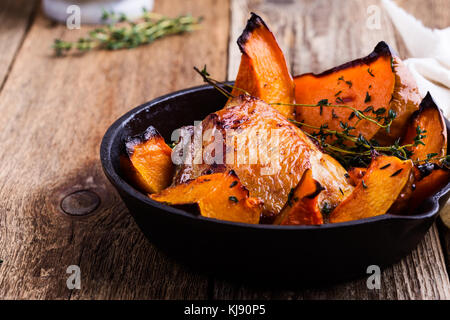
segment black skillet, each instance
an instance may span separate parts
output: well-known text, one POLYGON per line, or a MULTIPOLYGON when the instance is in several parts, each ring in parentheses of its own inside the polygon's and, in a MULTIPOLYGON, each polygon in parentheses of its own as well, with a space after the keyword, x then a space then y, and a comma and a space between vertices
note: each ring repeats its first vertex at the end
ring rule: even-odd
MULTIPOLYGON (((384 215, 356 221, 316 226, 294 226, 254 225, 221 221, 200 216, 153 201, 124 180, 119 167, 119 157, 123 150, 123 142, 125 138, 142 132, 151 124, 169 141, 174 130, 185 125, 191 125, 197 120, 201 120, 210 113, 220 109, 225 104, 225 98, 210 86, 201 86, 172 93, 146 103, 130 111, 118 119, 107 131, 102 141, 100 153, 104 172, 116 189, 144 234, 154 243, 171 256, 199 270, 222 275, 256 280, 320 282, 338 280, 365 274, 369 265, 387 266, 399 260, 414 249, 433 223, 450 195, 450 183, 434 196, 427 199, 416 213, 407 215, 384 215)), ((450 125, 447 120, 447 132, 450 125)))

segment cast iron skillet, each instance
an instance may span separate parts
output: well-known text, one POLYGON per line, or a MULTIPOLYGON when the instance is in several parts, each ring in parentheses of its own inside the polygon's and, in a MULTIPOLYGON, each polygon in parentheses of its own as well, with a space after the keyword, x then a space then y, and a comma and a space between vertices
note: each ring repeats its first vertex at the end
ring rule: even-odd
MULTIPOLYGON (((119 193, 127 207, 144 234, 153 242, 171 256, 181 260, 199 270, 234 277, 241 277, 259 280, 322 282, 347 278, 365 274, 369 265, 377 265, 381 267, 394 263, 414 249, 432 224, 450 195, 450 183, 438 193, 427 200, 415 215, 385 215, 356 221, 316 226, 291 226, 253 225, 223 221, 203 217, 153 201, 124 180, 119 169, 119 155, 123 152, 124 138, 143 132, 150 125, 154 125, 167 141, 170 141, 172 131, 184 125, 191 125, 197 120, 202 120, 210 113, 221 109, 225 102, 225 98, 210 86, 200 86, 166 95, 144 104, 130 111, 117 120, 107 131, 102 141, 100 153, 104 172, 119 193)), ((448 132, 450 126, 447 121, 448 132)))

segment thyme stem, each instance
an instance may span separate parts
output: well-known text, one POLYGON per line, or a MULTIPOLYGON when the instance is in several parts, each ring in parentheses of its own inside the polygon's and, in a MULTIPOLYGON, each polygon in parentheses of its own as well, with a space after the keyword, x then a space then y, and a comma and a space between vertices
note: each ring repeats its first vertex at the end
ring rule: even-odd
POLYGON ((104 12, 102 19, 111 23, 105 27, 99 28, 89 32, 88 36, 81 38, 74 42, 65 41, 60 39, 56 39, 52 46, 56 55, 60 56, 76 48, 79 52, 84 52, 95 49, 115 50, 124 49, 130 49, 142 45, 151 43, 156 40, 166 36, 197 30, 199 29, 202 18, 196 18, 188 15, 175 18, 169 18, 155 13, 144 11, 142 16, 134 22, 129 20, 124 14, 119 16, 114 13, 104 12))
POLYGON ((382 128, 389 128, 392 123, 393 119, 390 119, 388 123, 384 124, 379 123, 375 118, 368 116, 364 115, 362 112, 355 108, 347 105, 343 105, 323 104, 305 104, 291 103, 293 104, 287 103, 282 103, 279 102, 275 103, 270 103, 270 105, 281 105, 292 106, 313 107, 323 107, 342 108, 346 108, 352 110, 356 115, 359 119, 364 119, 373 123, 377 125, 382 128))
MULTIPOLYGON (((322 143, 322 141, 315 136, 305 131, 303 132, 309 137, 317 141, 323 147, 330 150, 335 151, 342 153, 357 155, 362 155, 362 153, 360 153, 344 149, 335 146, 329 145, 331 144, 322 143)), ((370 152, 368 152, 367 155, 370 155, 370 152)))
POLYGON ((204 82, 209 84, 211 85, 217 90, 221 93, 228 98, 234 98, 234 96, 229 92, 220 86, 223 85, 230 86, 224 83, 223 83, 211 78, 208 73, 206 69, 206 64, 203 69, 199 70, 196 66, 193 67, 196 72, 202 77, 204 82))
POLYGON ((447 156, 435 157, 434 157, 423 159, 418 159, 413 161, 415 164, 426 163, 430 161, 430 160, 434 160, 439 161, 445 160, 449 158, 449 155, 445 155, 447 156))
POLYGON ((240 91, 247 95, 251 95, 250 94, 249 92, 245 90, 226 83, 218 81, 212 78, 208 72, 207 73, 206 64, 202 70, 200 70, 194 66, 194 70, 202 77, 204 82, 210 84, 220 92, 229 98, 233 98, 236 97, 226 90, 225 90, 220 86, 223 86, 240 91))
MULTIPOLYGON (((294 119, 287 119, 298 126, 305 126, 313 129, 322 130, 328 133, 330 133, 352 142, 357 143, 358 139, 347 135, 341 132, 311 125, 293 120, 294 119)), ((370 155, 370 151, 368 152, 356 152, 347 150, 333 146, 329 144, 325 144, 326 148, 330 148, 332 150, 344 153, 363 155, 370 155)), ((378 151, 385 151, 387 152, 392 150, 390 146, 385 147, 379 146, 373 146, 366 143, 360 143, 360 145, 370 150, 374 149, 378 151)), ((406 158, 407 156, 405 151, 404 153, 405 148, 413 147, 415 144, 407 144, 398 147, 398 150, 402 152, 406 158)), ((322 142, 315 136, 307 133, 308 136, 313 137, 316 141, 322 142)))
MULTIPOLYGON (((326 123, 319 127, 290 119, 287 119, 298 126, 304 126, 313 129, 319 130, 319 132, 308 133, 307 131, 303 131, 306 135, 315 141, 330 154, 341 162, 346 167, 352 166, 356 163, 360 165, 366 166, 370 163, 373 150, 386 154, 398 157, 403 160, 411 158, 412 153, 408 148, 416 146, 420 144, 424 144, 422 140, 425 136, 426 131, 417 127, 416 131, 417 133, 413 144, 399 145, 400 138, 393 145, 385 146, 380 146, 378 142, 373 139, 369 142, 361 133, 357 136, 351 134, 350 131, 355 129, 355 127, 341 121, 340 124, 344 131, 330 130, 326 123), (333 141, 332 144, 326 142, 326 138, 330 136, 336 136, 337 140, 333 141), (350 146, 343 144, 343 140, 351 141, 354 144, 350 146)), ((322 99, 316 104, 283 103, 279 102, 269 103, 271 105, 284 106, 320 107, 321 112, 323 107, 338 108, 344 108, 352 110, 352 114, 349 120, 356 115, 357 119, 356 124, 363 120, 371 122, 382 128, 385 128, 388 133, 393 120, 397 117, 395 111, 391 110, 387 112, 387 116, 380 116, 387 111, 383 107, 374 111, 371 106, 362 111, 348 105, 335 105, 328 103, 328 99, 322 99), (363 114, 370 111, 376 114, 376 118, 363 114), (384 123, 379 123, 379 120, 384 119, 384 123)), ((205 65, 202 71, 195 67, 195 71, 200 74, 205 82, 211 85, 228 98, 235 97, 228 91, 222 87, 227 87, 241 91, 245 94, 250 95, 247 91, 232 85, 227 84, 213 79, 207 71, 205 65)), ((450 159, 448 155, 443 161, 447 167, 450 167, 450 159)), ((425 160, 416 161, 417 163, 425 161, 430 161, 432 155, 425 160)))

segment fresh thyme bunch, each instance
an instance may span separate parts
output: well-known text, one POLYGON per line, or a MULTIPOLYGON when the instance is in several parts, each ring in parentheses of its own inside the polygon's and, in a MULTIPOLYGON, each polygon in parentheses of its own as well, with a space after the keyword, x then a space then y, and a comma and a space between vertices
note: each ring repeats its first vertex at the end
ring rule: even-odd
POLYGON ((199 25, 202 19, 193 17, 188 15, 175 18, 170 18, 144 10, 142 17, 136 21, 129 21, 125 15, 118 15, 112 12, 103 12, 102 20, 109 22, 108 26, 95 29, 89 32, 88 36, 79 39, 75 42, 70 42, 59 39, 55 40, 53 46, 56 55, 60 56, 68 52, 73 49, 84 52, 94 49, 114 50, 134 48, 138 46, 151 43, 160 38, 170 35, 179 34, 192 31, 199 29, 199 25))
MULTIPOLYGON (((370 164, 373 151, 384 154, 398 157, 403 160, 409 159, 413 156, 410 148, 421 144, 424 145, 423 139, 426 137, 426 131, 417 126, 416 131, 416 136, 411 144, 400 145, 400 137, 392 145, 386 146, 382 146, 374 139, 367 140, 362 134, 355 135, 351 132, 356 128, 348 124, 348 122, 340 121, 341 131, 333 130, 329 130, 327 123, 318 127, 303 122, 299 122, 292 119, 287 119, 299 127, 306 127, 317 130, 310 133, 304 131, 304 133, 317 143, 322 149, 334 157, 346 168, 355 167, 366 167, 370 164), (352 143, 344 143, 349 140, 352 143)), ((392 110, 387 111, 383 108, 375 110, 371 106, 362 111, 350 106, 342 104, 334 105, 329 103, 327 99, 322 99, 316 104, 307 104, 269 103, 272 105, 284 105, 320 108, 321 112, 326 107, 351 109, 352 111, 348 121, 355 117, 360 121, 368 121, 374 123, 389 132, 392 123, 396 117, 396 113, 392 110)), ((248 94, 245 90, 241 89, 229 84, 218 81, 212 78, 205 67, 201 70, 195 67, 193 68, 203 79, 207 83, 211 85, 228 98, 233 97, 228 88, 233 88, 248 94)), ((450 168, 450 156, 438 157, 438 154, 429 154, 426 159, 418 159, 413 162, 418 165, 432 162, 438 162, 443 166, 450 168)))
MULTIPOLYGON (((377 140, 373 139, 367 140, 361 133, 357 136, 351 133, 356 128, 351 126, 346 122, 340 121, 340 126, 343 131, 332 130, 328 129, 328 125, 324 124, 319 127, 290 119, 288 120, 300 127, 306 127, 318 130, 311 133, 305 132, 308 136, 318 143, 321 147, 340 161, 345 167, 360 166, 366 166, 370 163, 372 150, 385 154, 395 156, 403 160, 411 158, 412 152, 408 149, 423 143, 422 139, 426 137, 426 130, 421 130, 419 126, 416 129, 416 135, 413 143, 400 145, 400 137, 391 146, 381 146, 377 140), (351 143, 344 143, 349 140, 351 143)), ((395 118, 395 113, 389 113, 383 118, 383 123, 377 123, 380 127, 384 127, 388 131, 390 125, 395 118)))

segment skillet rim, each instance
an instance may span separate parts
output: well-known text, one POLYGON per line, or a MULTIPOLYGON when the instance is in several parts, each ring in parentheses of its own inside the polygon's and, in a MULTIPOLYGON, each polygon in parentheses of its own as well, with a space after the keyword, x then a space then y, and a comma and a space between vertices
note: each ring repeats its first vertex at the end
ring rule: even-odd
MULTIPOLYGON (((120 192, 124 192, 130 197, 148 206, 173 214, 179 215, 185 218, 192 219, 192 222, 217 224, 249 229, 286 230, 294 231, 301 230, 320 230, 350 227, 363 224, 368 224, 390 220, 406 221, 411 220, 423 220, 435 217, 441 209, 440 200, 450 192, 450 182, 438 192, 425 201, 432 201, 432 206, 429 210, 419 214, 411 215, 403 215, 385 214, 373 217, 344 222, 319 225, 312 225, 288 226, 261 224, 251 224, 221 220, 195 215, 186 211, 163 204, 149 198, 126 182, 113 167, 111 150, 113 142, 122 131, 125 126, 136 114, 145 109, 150 109, 155 105, 165 101, 185 95, 213 89, 212 85, 200 85, 166 94, 144 103, 128 111, 112 123, 107 130, 102 139, 100 147, 100 158, 103 170, 105 174, 114 187, 120 192)), ((450 122, 444 117, 448 133, 450 130, 450 122)))

